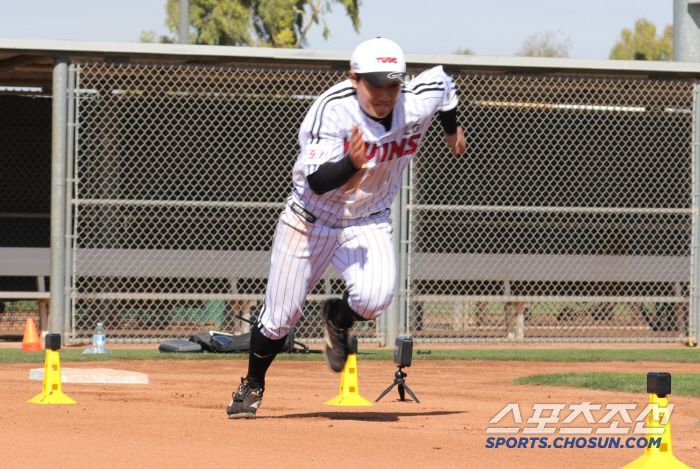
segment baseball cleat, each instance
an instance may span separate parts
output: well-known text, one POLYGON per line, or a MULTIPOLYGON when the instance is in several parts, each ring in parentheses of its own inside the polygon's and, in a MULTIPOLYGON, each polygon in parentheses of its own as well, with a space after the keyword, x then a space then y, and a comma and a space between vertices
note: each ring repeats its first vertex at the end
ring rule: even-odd
POLYGON ((263 388, 257 387, 249 386, 249 382, 246 378, 241 378, 241 384, 236 392, 232 393, 232 400, 226 410, 228 417, 232 419, 243 418, 256 418, 256 412, 262 402, 263 392, 263 388))
POLYGON ((334 323, 335 314, 342 301, 338 299, 333 299, 329 300, 325 300, 322 305, 322 319, 324 334, 324 339, 323 354, 329 368, 336 373, 340 373, 344 368, 350 349, 350 336, 351 328, 343 328, 337 327, 334 323))

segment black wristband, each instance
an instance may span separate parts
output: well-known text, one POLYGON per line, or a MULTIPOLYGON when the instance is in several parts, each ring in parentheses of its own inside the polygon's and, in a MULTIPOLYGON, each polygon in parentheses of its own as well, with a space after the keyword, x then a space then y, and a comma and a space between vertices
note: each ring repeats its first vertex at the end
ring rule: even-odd
POLYGON ((318 195, 321 195, 329 191, 339 188, 350 180, 353 175, 360 170, 353 165, 348 152, 341 160, 334 162, 327 162, 320 165, 318 169, 306 178, 312 191, 318 195))
POLYGON ((446 134, 451 135, 456 134, 458 126, 457 121, 457 109, 456 107, 448 111, 439 111, 438 116, 441 125, 443 129, 446 134))

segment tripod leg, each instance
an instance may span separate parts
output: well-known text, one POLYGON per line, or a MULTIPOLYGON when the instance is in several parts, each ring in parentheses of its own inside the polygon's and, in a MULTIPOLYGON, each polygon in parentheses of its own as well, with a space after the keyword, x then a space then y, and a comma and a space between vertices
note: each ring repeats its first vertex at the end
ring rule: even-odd
POLYGON ((408 386, 404 385, 405 389, 414 400, 416 403, 420 403, 420 402, 410 389, 408 386))
POLYGON ((399 384, 398 386, 398 390, 400 398, 400 401, 405 401, 405 397, 404 384, 399 384))
POLYGON ((383 397, 390 391, 392 390, 395 385, 395 383, 391 385, 374 401, 377 402, 383 397))

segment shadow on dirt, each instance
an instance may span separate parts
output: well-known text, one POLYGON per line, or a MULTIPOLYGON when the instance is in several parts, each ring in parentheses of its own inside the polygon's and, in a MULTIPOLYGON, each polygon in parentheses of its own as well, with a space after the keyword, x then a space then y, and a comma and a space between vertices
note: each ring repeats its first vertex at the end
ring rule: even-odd
POLYGON ((462 411, 432 411, 430 412, 318 412, 298 414, 293 414, 275 417, 263 417, 261 418, 280 419, 317 419, 340 420, 363 421, 396 422, 402 417, 414 417, 447 415, 465 413, 462 411))

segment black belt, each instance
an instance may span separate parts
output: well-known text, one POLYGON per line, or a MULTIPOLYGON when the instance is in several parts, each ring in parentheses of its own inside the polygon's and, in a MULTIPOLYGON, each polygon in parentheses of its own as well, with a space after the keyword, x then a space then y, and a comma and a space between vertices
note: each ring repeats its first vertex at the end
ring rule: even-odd
POLYGON ((291 205, 291 209, 298 215, 300 216, 308 222, 313 224, 318 218, 310 212, 294 202, 291 205))

